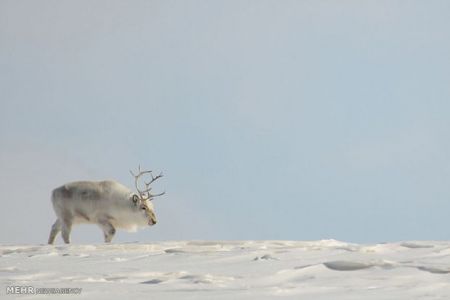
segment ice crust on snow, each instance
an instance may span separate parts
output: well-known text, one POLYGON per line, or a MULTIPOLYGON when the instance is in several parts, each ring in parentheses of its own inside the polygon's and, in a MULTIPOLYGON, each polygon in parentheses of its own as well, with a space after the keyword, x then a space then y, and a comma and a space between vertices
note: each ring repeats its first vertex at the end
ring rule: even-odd
MULTIPOLYGON (((0 298, 12 295, 5 295, 7 286, 60 287, 83 288, 82 293, 76 299, 149 299, 217 299, 378 299, 450 299, 450 242, 417 241, 368 245, 354 244, 331 240, 305 242, 299 241, 173 241, 144 244, 139 243, 84 245, 0 245, 0 277, 1 285, 0 298)), ((26 299, 42 299, 42 295, 27 295, 26 299)))

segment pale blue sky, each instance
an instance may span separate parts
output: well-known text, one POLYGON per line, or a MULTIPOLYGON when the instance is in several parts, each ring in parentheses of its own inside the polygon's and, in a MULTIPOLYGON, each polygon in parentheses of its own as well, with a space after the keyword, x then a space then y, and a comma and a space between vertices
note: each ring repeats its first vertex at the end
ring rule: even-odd
MULTIPOLYGON (((450 239, 450 1, 105 1, 0 1, 0 238, 1 243, 45 243, 55 217, 49 199, 51 189, 71 180, 114 178, 132 188, 133 180, 127 171, 139 165, 166 173, 154 190, 167 190, 167 195, 155 201, 159 225, 133 234, 119 231, 115 242, 179 239, 282 239, 305 240, 330 238, 356 242, 375 242, 417 239, 450 239)), ((73 242, 102 242, 102 232, 94 226, 74 227, 73 242)))

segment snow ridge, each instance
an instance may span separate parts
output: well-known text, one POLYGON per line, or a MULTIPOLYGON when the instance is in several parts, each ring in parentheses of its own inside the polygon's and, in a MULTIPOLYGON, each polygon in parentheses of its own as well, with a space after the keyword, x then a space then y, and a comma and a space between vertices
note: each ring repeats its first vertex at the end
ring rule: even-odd
MULTIPOLYGON (((152 299, 231 299, 272 299, 276 298, 309 299, 450 299, 450 242, 415 241, 367 245, 352 244, 333 240, 313 241, 171 241, 146 244, 137 243, 85 245, 0 245, 0 296, 5 296, 7 286, 59 287, 82 288, 82 293, 76 299, 121 299, 125 298, 148 299, 150 294, 152 299)), ((42 297, 38 295, 28 295, 27 299, 42 297)))

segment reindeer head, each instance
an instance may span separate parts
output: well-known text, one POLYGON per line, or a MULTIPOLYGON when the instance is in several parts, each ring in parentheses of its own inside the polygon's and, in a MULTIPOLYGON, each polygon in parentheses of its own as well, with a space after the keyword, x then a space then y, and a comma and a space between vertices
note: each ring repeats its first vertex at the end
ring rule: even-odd
POLYGON ((136 176, 131 170, 130 172, 135 179, 135 186, 138 194, 133 194, 131 198, 136 208, 141 211, 148 221, 149 226, 156 224, 156 217, 154 211, 153 205, 151 202, 154 198, 166 194, 164 192, 157 194, 153 194, 150 192, 152 188, 150 186, 153 182, 162 177, 164 177, 162 173, 154 177, 152 171, 141 171, 140 165, 138 169, 138 173, 136 176), (150 174, 152 179, 148 182, 144 181, 145 189, 139 189, 139 178, 145 174, 150 174))

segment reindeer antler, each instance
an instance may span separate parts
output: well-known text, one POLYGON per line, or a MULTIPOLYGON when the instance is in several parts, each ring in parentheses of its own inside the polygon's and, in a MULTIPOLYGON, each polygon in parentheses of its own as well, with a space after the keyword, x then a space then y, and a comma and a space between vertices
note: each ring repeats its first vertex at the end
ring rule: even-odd
POLYGON ((138 174, 136 175, 130 170, 131 175, 135 178, 135 185, 136 189, 139 193, 142 199, 147 200, 152 200, 152 198, 160 196, 165 194, 165 191, 161 193, 157 194, 151 194, 150 192, 152 188, 150 186, 152 183, 163 176, 162 172, 154 178, 152 171, 151 170, 145 171, 141 171, 140 164, 138 167, 138 174), (150 174, 152 178, 150 182, 148 182, 148 183, 144 181, 144 183, 146 186, 145 190, 140 190, 139 187, 138 181, 140 177, 145 174, 150 174))

